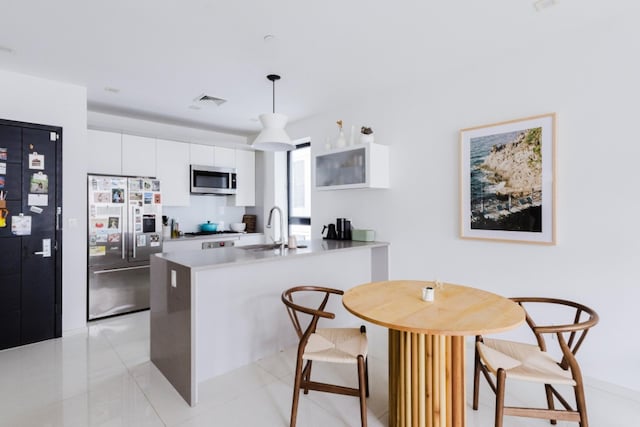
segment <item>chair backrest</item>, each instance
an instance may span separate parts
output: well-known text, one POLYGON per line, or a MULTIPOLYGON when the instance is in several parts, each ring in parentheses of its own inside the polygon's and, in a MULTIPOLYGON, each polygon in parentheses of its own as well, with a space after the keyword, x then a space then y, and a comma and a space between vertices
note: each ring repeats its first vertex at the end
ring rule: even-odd
POLYGON ((335 318, 335 314, 325 311, 325 308, 331 294, 344 295, 342 290, 316 286, 297 286, 284 291, 281 298, 287 309, 290 318, 300 340, 305 344, 310 335, 315 332, 318 321, 321 317, 331 319, 335 318), (322 299, 317 307, 313 308, 294 302, 294 295, 299 296, 302 294, 312 294, 314 293, 319 294, 322 299), (300 320, 299 313, 311 316, 309 323, 304 327, 300 320))
POLYGON ((575 359, 575 355, 581 346, 589 329, 597 324, 599 320, 599 316, 593 309, 578 303, 562 299, 535 297, 510 298, 525 309, 527 323, 535 335, 539 348, 544 351, 548 351, 544 337, 545 334, 553 334, 557 337, 558 343, 563 355, 560 365, 564 370, 571 368, 572 372, 579 375, 579 368, 575 359), (573 313, 571 317, 573 321, 569 323, 546 325, 538 325, 531 316, 528 309, 534 304, 561 307, 567 309, 573 313))

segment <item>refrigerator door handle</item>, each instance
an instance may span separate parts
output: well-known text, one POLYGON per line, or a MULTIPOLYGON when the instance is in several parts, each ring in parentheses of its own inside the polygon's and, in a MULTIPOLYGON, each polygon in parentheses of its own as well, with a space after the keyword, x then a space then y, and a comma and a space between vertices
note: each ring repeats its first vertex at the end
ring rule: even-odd
POLYGON ((132 239, 131 243, 132 247, 132 255, 133 259, 135 259, 137 255, 136 254, 136 245, 137 247, 136 240, 137 238, 135 230, 135 211, 136 207, 135 206, 131 208, 131 223, 130 227, 131 231, 132 239))
MULTIPOLYGON (((126 241, 125 237, 126 235, 126 231, 124 226, 122 226, 121 230, 121 237, 122 247, 121 252, 122 252, 121 256, 124 261, 126 258, 126 241)), ((124 214, 125 208, 121 208, 121 214, 124 214)), ((124 215, 121 215, 121 218, 124 218, 124 215)))

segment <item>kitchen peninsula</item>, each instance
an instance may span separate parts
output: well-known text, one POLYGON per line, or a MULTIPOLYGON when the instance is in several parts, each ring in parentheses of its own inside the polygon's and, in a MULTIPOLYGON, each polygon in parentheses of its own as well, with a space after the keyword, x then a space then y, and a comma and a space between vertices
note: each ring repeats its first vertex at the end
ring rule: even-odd
MULTIPOLYGON (((151 360, 187 402, 194 407, 198 401, 198 384, 206 380, 280 351, 296 344, 297 339, 280 298, 282 291, 295 285, 314 284, 346 290, 361 283, 388 280, 388 243, 323 240, 312 240, 306 248, 288 249, 252 249, 238 247, 156 254, 151 258, 151 280, 150 351, 151 360)), ((359 322, 341 308, 340 301, 336 299, 329 309, 336 314, 335 326, 355 325, 359 322)))

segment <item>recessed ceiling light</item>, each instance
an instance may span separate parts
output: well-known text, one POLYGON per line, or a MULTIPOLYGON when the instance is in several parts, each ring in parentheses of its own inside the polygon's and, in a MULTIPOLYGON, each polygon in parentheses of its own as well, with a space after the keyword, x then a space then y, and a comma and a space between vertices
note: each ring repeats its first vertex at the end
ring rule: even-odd
POLYGON ((108 92, 116 94, 120 92, 120 89, 112 87, 104 87, 104 89, 107 93, 108 92))
POLYGON ((264 42, 268 42, 272 41, 275 37, 275 36, 271 34, 268 34, 263 37, 264 42))
POLYGON ((558 0, 535 0, 533 4, 536 10, 536 11, 540 11, 543 9, 548 8, 555 5, 560 1, 558 0))
POLYGON ((12 49, 8 47, 0 45, 0 53, 12 54, 16 52, 12 49))

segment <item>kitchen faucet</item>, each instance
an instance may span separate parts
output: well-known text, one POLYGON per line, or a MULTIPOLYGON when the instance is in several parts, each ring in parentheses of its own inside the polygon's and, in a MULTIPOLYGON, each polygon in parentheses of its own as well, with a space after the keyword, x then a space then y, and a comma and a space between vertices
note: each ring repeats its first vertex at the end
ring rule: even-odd
MULTIPOLYGON (((278 211, 280 218, 280 237, 279 241, 275 241, 275 236, 271 237, 273 241, 274 239, 274 243, 279 244, 281 250, 284 250, 285 243, 284 234, 284 223, 282 210, 278 206, 274 206, 269 213, 268 220, 266 228, 272 228, 271 222, 274 210, 278 211)), ((271 233, 274 234, 276 233, 271 233)))

